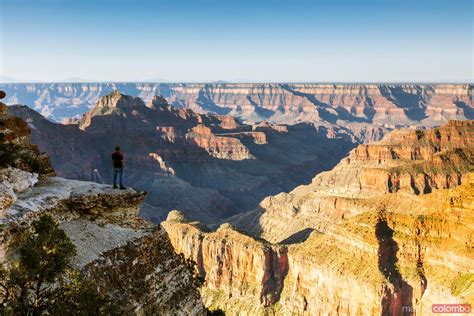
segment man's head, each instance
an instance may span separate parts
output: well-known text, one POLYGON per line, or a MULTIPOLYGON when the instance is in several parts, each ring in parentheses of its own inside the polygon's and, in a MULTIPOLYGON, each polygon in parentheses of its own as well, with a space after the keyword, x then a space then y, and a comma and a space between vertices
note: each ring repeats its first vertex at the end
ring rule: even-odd
POLYGON ((116 145, 118 146, 115 146, 115 151, 118 152, 121 150, 120 146, 116 145))

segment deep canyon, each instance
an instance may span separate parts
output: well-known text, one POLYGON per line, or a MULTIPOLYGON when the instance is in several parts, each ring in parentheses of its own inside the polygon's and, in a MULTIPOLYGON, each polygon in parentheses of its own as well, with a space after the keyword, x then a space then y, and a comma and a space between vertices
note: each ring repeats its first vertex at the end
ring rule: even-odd
POLYGON ((103 274, 132 289, 144 278, 150 295, 140 296, 125 291, 122 296, 146 312, 163 308, 164 315, 178 312, 180 303, 189 314, 203 314, 204 308, 221 309, 230 315, 409 315, 429 313, 432 303, 469 303, 474 301, 474 113, 471 84, 243 84, 57 83, 51 84, 5 84, 9 115, 3 107, 3 143, 7 144, 0 170, 9 192, 3 199, 3 253, 8 253, 8 241, 15 238, 16 227, 25 227, 41 212, 53 212, 69 235, 85 250, 78 259, 85 272, 104 286, 103 274), (126 155, 128 184, 137 190, 114 191, 104 183, 110 182, 110 154, 115 144, 121 144, 126 155), (194 261, 205 285, 198 291, 181 255, 194 261), (164 288, 166 268, 179 279, 174 292, 164 288), (130 272, 124 276, 113 272, 116 265, 130 272), (144 222, 137 214, 139 207, 141 216, 159 225, 144 222), (130 268, 138 261, 146 262, 135 270, 130 268), (90 219, 100 214, 98 224, 90 219), (92 248, 94 238, 102 241, 92 248), (23 150, 9 148, 12 143, 23 150))
POLYGON ((168 104, 166 100, 158 96, 146 104, 139 98, 124 95, 115 91, 99 99, 95 107, 74 124, 65 125, 51 122, 26 106, 10 106, 9 111, 14 115, 23 118, 29 125, 32 131, 32 140, 43 151, 48 152, 58 175, 72 179, 107 183, 111 182, 110 156, 116 144, 121 145, 126 157, 126 181, 129 186, 149 192, 142 212, 143 216, 156 222, 164 220, 169 210, 180 209, 190 218, 208 223, 214 223, 241 212, 253 209, 266 196, 288 191, 300 184, 309 182, 315 173, 332 168, 354 145, 349 137, 327 137, 330 132, 327 128, 316 128, 308 123, 289 126, 264 123, 249 125, 241 123, 232 116, 196 113, 188 109, 177 109, 168 104))
POLYGON ((157 94, 165 97, 169 104, 177 108, 187 108, 199 113, 211 113, 234 116, 247 123, 252 124, 264 121, 280 124, 293 124, 304 122, 331 127, 339 133, 346 133, 358 141, 366 142, 381 139, 384 133, 398 126, 426 126, 441 125, 452 119, 474 119, 474 113, 472 105, 473 84, 330 84, 308 83, 12 83, 0 85, 7 92, 6 104, 26 104, 47 117, 58 122, 74 116, 81 116, 94 107, 99 98, 115 90, 120 91, 124 94, 141 98, 145 103, 151 101, 157 94))

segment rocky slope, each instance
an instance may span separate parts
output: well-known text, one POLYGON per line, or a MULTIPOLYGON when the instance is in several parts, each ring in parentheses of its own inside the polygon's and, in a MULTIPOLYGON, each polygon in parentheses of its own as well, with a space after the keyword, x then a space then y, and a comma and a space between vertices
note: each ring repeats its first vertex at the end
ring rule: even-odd
POLYGON ((125 314, 200 315, 206 315, 191 267, 181 256, 175 253, 165 231, 160 227, 153 226, 138 216, 139 208, 145 197, 145 193, 133 190, 114 190, 107 186, 95 183, 75 181, 51 176, 54 171, 49 163, 48 155, 39 153, 37 148, 28 142, 29 130, 23 120, 9 117, 6 106, 0 102, 0 146, 1 150, 0 183, 0 264, 7 264, 15 254, 10 245, 29 229, 33 221, 43 214, 49 214, 57 220, 79 250, 74 262, 84 273, 96 281, 100 291, 120 303, 119 310, 125 314))
POLYGON ((169 83, 40 83, 22 84, 14 83, 0 85, 9 95, 7 102, 11 104, 27 104, 45 116, 58 121, 74 116, 83 114, 93 107, 98 99, 114 90, 119 90, 128 95, 139 97, 146 102, 152 100, 155 95, 163 95, 171 105, 180 108, 188 108, 198 112, 208 112, 235 116, 247 122, 254 123, 264 120, 281 124, 291 124, 306 122, 337 128, 341 132, 348 133, 360 141, 378 140, 387 131, 399 125, 414 126, 423 125, 428 126, 444 124, 451 119, 473 119, 472 84, 286 84, 221 83, 199 84, 169 83))
POLYGON ((127 96, 115 91, 99 100, 96 106, 75 124, 64 125, 50 122, 27 107, 17 106, 10 107, 10 111, 15 115, 23 118, 31 127, 33 141, 50 154, 53 164, 59 175, 68 178, 106 183, 110 181, 110 154, 116 144, 120 144, 125 153, 127 166, 126 183, 139 189, 149 192, 142 215, 156 221, 163 220, 169 210, 178 209, 186 213, 188 217, 210 223, 221 220, 239 212, 251 210, 266 196, 289 191, 300 184, 309 182, 314 173, 329 169, 354 146, 349 138, 333 138, 328 130, 323 128, 317 129, 307 124, 287 126, 264 123, 256 125, 244 125, 231 116, 198 114, 188 109, 177 109, 169 105, 164 98, 156 96, 146 105, 141 99, 127 96))
POLYGON ((441 127, 427 131, 394 132, 378 143, 360 146, 332 170, 316 176, 312 184, 299 187, 290 193, 267 198, 257 210, 232 218, 232 224, 224 224, 216 231, 206 231, 197 223, 190 222, 174 213, 162 225, 167 231, 176 250, 195 260, 202 276, 206 277, 203 300, 209 306, 222 308, 232 315, 252 315, 265 313, 315 315, 407 315, 431 313, 431 304, 450 303, 468 303, 474 300, 474 230, 474 181, 473 164, 474 121, 453 121, 441 127))

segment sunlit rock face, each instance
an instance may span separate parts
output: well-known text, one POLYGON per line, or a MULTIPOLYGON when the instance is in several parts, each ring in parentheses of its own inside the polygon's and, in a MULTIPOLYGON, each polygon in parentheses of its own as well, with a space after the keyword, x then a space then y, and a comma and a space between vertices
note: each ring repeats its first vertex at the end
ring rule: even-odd
POLYGON ((437 189, 450 189, 466 181, 465 174, 473 172, 474 152, 474 121, 450 121, 445 125, 435 129, 420 131, 395 131, 385 137, 382 141, 367 145, 360 145, 355 149, 332 170, 317 175, 309 185, 300 186, 288 194, 284 193, 264 199, 256 210, 233 218, 231 222, 237 227, 273 242, 279 242, 296 233, 304 227, 311 227, 322 232, 335 221, 370 210, 373 206, 366 202, 366 198, 376 198, 388 193, 397 193, 411 195, 428 194, 437 189))
POLYGON ((24 233, 32 228, 32 223, 42 215, 51 215, 59 224, 76 246, 77 254, 72 263, 85 274, 97 282, 98 290, 120 304, 116 308, 126 315, 158 314, 163 315, 205 315, 205 311, 194 275, 193 267, 186 262, 183 257, 176 254, 167 235, 163 229, 143 220, 138 214, 146 194, 132 189, 114 190, 108 185, 72 180, 51 176, 54 172, 46 154, 40 154, 36 147, 29 142, 29 130, 25 122, 18 118, 10 118, 5 110, 0 120, 3 136, 0 140, 2 158, 9 157, 0 164, 0 264, 7 264, 18 255, 12 245, 21 238, 24 233))
POLYGON ((199 124, 192 128, 189 133, 186 134, 186 138, 192 140, 198 147, 202 148, 208 152, 210 156, 222 159, 239 160, 252 159, 254 158, 247 147, 241 143, 239 139, 230 137, 223 137, 217 136, 212 133, 211 129, 202 124, 199 124))
POLYGON ((0 170, 0 215, 17 200, 16 194, 20 193, 31 187, 38 182, 38 175, 18 169, 10 167, 1 169, 0 170))
MULTIPOLYGON (((304 84, 222 83, 198 84, 170 83, 92 83, 20 84, 2 84, 8 95, 7 104, 27 104, 48 118, 58 121, 82 115, 92 109, 99 98, 117 89, 127 95, 141 98, 145 103, 151 101, 158 95, 162 95, 170 105, 180 108, 187 108, 197 112, 230 115, 252 124, 263 121, 284 124, 293 124, 304 122, 327 126, 338 126, 358 140, 364 142, 379 140, 385 133, 397 126, 429 126, 445 124, 449 120, 474 119, 474 110, 472 100, 472 85, 468 84, 304 84)), ((162 100, 156 100, 157 105, 162 100)))
POLYGON ((455 303, 468 303, 473 300, 472 267, 474 263, 473 241, 474 207, 473 141, 474 123, 470 121, 451 121, 445 125, 431 130, 394 132, 379 142, 355 149, 332 170, 317 175, 311 184, 299 187, 290 193, 269 197, 254 211, 238 215, 230 219, 231 224, 224 224, 216 231, 204 231, 198 223, 188 222, 180 216, 169 218, 164 224, 175 250, 196 261, 207 281, 202 291, 204 301, 208 306, 221 308, 232 315, 253 315, 271 312, 283 315, 299 314, 304 315, 334 314, 353 315, 403 315, 403 311, 413 311, 417 314, 425 314, 432 305, 440 302, 455 303), (395 186, 392 182, 394 178, 405 179, 395 186), (247 262, 252 262, 254 268, 247 267, 247 262))
POLYGON ((308 183, 316 172, 332 168, 354 146, 353 139, 347 135, 341 137, 330 134, 329 129, 317 129, 308 123, 289 126, 272 124, 267 122, 254 125, 243 124, 233 117, 224 115, 198 114, 189 109, 178 109, 168 104, 164 97, 156 96, 146 104, 139 99, 115 91, 98 101, 95 107, 74 124, 64 125, 50 122, 26 106, 11 106, 10 111, 25 120, 32 131, 32 139, 43 150, 48 152, 59 175, 67 178, 106 183, 110 183, 112 174, 110 156, 115 146, 120 145, 125 155, 126 166, 125 177, 126 185, 149 192, 142 212, 143 216, 156 222, 164 220, 169 210, 180 209, 190 218, 207 223, 214 223, 241 212, 255 208, 261 200, 267 196, 289 191, 303 183, 308 183))
POLYGON ((271 308, 278 300, 288 268, 287 263, 287 252, 285 248, 263 243, 240 233, 227 224, 223 224, 214 232, 202 231, 203 226, 196 222, 189 222, 179 211, 173 211, 169 213, 168 219, 161 224, 167 232, 176 251, 195 261, 201 275, 207 281, 202 293, 205 304, 212 309, 219 308, 224 309, 228 312, 240 313, 242 315, 254 315, 262 312, 267 308, 271 308))

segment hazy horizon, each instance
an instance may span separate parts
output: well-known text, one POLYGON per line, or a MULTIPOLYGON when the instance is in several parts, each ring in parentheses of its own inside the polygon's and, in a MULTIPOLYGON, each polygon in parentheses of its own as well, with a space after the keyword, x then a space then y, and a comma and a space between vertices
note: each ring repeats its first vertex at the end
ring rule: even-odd
POLYGON ((2 83, 6 83, 5 77, 18 82, 150 82, 177 83, 206 83, 216 81, 255 83, 299 82, 306 83, 473 83, 473 60, 472 1, 410 0, 318 1, 298 0, 292 1, 268 0, 235 2, 208 0, 196 2, 187 0, 167 1, 119 1, 1 0, 0 5, 1 26, 0 75, 2 83))
POLYGON ((137 83, 164 84, 348 84, 346 85, 355 84, 382 84, 380 85, 389 84, 450 84, 463 85, 461 84, 474 85, 474 80, 469 82, 467 81, 254 81, 250 80, 232 81, 221 80, 213 81, 171 81, 133 80, 118 81, 96 80, 90 80, 68 81, 63 80, 47 81, 39 81, 35 80, 29 81, 4 81, 0 80, 0 84, 94 84, 94 83, 98 84, 111 83, 124 84, 128 83, 132 84, 137 83))

